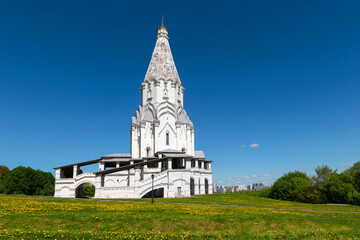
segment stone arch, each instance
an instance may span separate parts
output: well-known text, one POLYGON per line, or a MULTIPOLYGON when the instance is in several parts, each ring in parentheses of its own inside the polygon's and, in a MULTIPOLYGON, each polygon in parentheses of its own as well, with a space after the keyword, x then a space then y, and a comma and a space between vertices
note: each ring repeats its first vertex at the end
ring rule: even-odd
POLYGON ((164 196, 164 187, 160 187, 158 188, 154 188, 154 190, 151 190, 151 188, 148 192, 147 190, 144 194, 142 194, 141 198, 151 198, 152 196, 152 192, 154 192, 154 198, 163 198, 164 196))
POLYGON ((208 180, 209 179, 205 178, 205 194, 209 194, 209 185, 208 180))
POLYGON ((116 186, 116 182, 112 179, 109 179, 105 181, 105 186, 110 187, 116 186))
POLYGON ((95 186, 95 177, 94 180, 87 179, 83 180, 80 181, 76 183, 74 188, 76 189, 77 188, 81 185, 86 184, 84 183, 89 183, 95 186))
POLYGON ((85 196, 83 194, 83 190, 84 184, 90 184, 94 189, 94 193, 95 191, 95 185, 90 181, 85 181, 82 183, 77 185, 77 187, 75 189, 75 198, 85 198, 85 196))
POLYGON ((189 184, 189 182, 185 179, 181 178, 177 178, 179 179, 174 179, 176 180, 172 181, 173 184, 177 182, 183 182, 185 184, 189 184))
POLYGON ((190 195, 194 195, 195 193, 195 182, 194 178, 191 177, 190 180, 190 195))

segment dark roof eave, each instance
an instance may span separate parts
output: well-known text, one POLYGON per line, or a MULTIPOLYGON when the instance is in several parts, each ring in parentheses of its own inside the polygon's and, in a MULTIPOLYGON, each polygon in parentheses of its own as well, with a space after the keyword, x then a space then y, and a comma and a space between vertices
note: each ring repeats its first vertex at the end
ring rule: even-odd
POLYGON ((95 172, 95 174, 107 174, 116 172, 126 170, 133 168, 137 166, 148 165, 146 164, 160 162, 168 158, 166 157, 164 158, 162 158, 153 160, 149 160, 145 162, 136 163, 129 165, 117 168, 106 170, 95 172))
POLYGON ((73 164, 66 165, 53 168, 54 169, 65 168, 70 167, 76 165, 81 166, 79 167, 92 164, 97 163, 102 160, 100 159, 94 159, 96 160, 91 160, 77 163, 73 164))
POLYGON ((207 160, 204 158, 197 158, 193 157, 195 158, 191 158, 195 160, 200 160, 206 162, 213 162, 213 160, 207 160))

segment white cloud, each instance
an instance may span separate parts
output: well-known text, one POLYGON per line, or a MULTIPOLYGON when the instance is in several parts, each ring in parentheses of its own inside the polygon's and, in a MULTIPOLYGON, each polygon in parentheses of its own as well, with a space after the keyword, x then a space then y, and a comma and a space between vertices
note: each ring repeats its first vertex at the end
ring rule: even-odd
POLYGON ((345 168, 353 166, 353 163, 349 163, 345 164, 341 164, 341 166, 340 164, 341 168, 345 168))
POLYGON ((245 145, 241 145, 241 148, 245 148, 245 145))
POLYGON ((309 170, 307 169, 293 169, 293 171, 306 172, 309 170))
POLYGON ((259 144, 255 143, 251 144, 250 143, 249 147, 254 148, 256 148, 260 146, 259 144))

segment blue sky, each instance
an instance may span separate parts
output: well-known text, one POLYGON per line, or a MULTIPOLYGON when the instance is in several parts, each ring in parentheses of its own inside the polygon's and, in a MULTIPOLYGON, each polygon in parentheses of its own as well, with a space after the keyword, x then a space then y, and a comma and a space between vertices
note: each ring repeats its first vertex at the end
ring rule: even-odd
POLYGON ((326 164, 341 171, 350 164, 360 160, 360 24, 360 1, 199 1, 163 2, 147 1, 27 1, 14 1, 0 2, 0 164, 13 168, 20 165, 53 172, 52 167, 93 159, 115 152, 130 152, 130 120, 140 103, 139 89, 149 63, 156 38, 156 28, 160 25, 162 14, 169 30, 170 44, 181 80, 185 88, 184 105, 195 126, 195 149, 204 151, 208 159, 213 160, 214 178, 220 184, 243 184, 262 181, 270 183, 285 172, 297 169, 312 174, 315 166, 326 164))

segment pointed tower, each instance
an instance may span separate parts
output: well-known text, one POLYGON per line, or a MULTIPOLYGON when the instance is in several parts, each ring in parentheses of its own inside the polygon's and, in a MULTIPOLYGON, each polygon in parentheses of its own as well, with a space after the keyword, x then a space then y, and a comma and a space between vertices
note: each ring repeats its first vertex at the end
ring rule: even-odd
POLYGON ((141 85, 141 104, 136 112, 136 116, 131 119, 131 152, 132 158, 140 158, 149 156, 153 156, 156 152, 169 149, 185 152, 190 155, 194 155, 194 128, 183 106, 183 96, 184 88, 181 83, 171 51, 169 43, 168 30, 165 26, 161 25, 157 30, 157 39, 150 63, 146 73, 144 81, 141 85))

